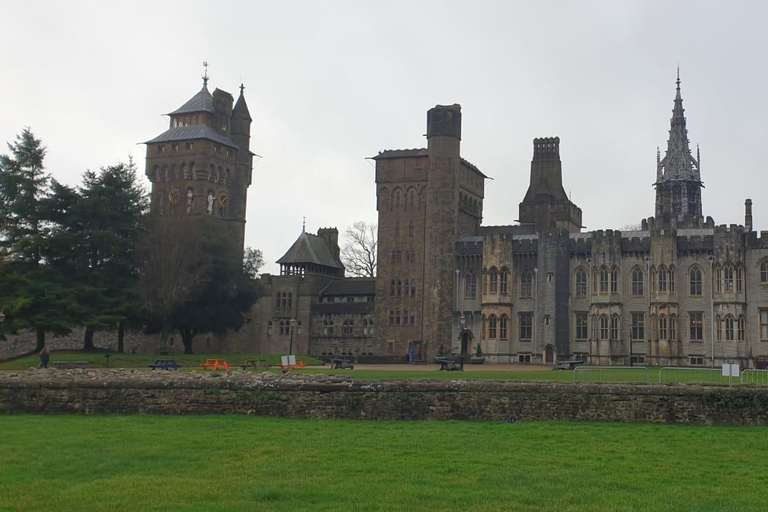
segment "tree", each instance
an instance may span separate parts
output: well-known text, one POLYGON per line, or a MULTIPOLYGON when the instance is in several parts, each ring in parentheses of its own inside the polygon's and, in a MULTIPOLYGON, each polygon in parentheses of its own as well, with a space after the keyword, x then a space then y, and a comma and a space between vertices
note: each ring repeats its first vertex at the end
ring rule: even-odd
POLYGON ((118 329, 118 350, 122 352, 122 336, 126 320, 136 318, 141 306, 138 290, 138 274, 136 259, 140 219, 147 206, 146 195, 139 184, 135 165, 130 158, 128 162, 103 168, 97 173, 87 170, 83 176, 83 183, 76 191, 54 182, 52 195, 48 202, 48 217, 53 221, 46 253, 49 263, 63 272, 71 282, 76 324, 85 326, 84 349, 93 349, 93 335, 96 330, 118 329))
POLYGON ((41 250, 46 240, 49 229, 44 205, 49 195, 49 178, 43 166, 45 148, 29 129, 24 129, 13 144, 7 144, 11 155, 0 155, 0 255, 5 263, 0 270, 0 308, 6 316, 4 331, 15 332, 20 329, 33 329, 36 333, 38 351, 44 347, 46 330, 61 334, 68 333, 70 305, 67 288, 61 277, 44 261, 41 250))
POLYGON ((345 235, 346 241, 341 250, 341 259, 346 268, 346 270, 351 276, 358 277, 375 277, 376 273, 377 244, 378 242, 377 225, 373 223, 369 224, 363 221, 357 221, 345 231, 345 235))
POLYGON ((257 279, 259 270, 264 264, 263 254, 261 250, 248 247, 246 247, 244 251, 243 264, 243 273, 253 279, 257 279))

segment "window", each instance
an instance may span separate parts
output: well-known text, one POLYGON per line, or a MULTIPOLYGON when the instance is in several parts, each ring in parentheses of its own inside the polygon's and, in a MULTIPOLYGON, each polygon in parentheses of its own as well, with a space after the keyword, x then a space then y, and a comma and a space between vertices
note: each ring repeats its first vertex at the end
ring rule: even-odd
POLYGON ((631 313, 631 334, 632 340, 638 341, 642 341, 645 337, 644 328, 644 313, 631 313))
POLYGON ((705 360, 704 356, 690 356, 689 360, 689 364, 694 365, 704 365, 705 360))
POLYGON ((659 340, 666 340, 668 335, 667 326, 667 319, 666 315, 659 315, 659 340))
POLYGON ((610 289, 611 293, 617 293, 618 291, 618 279, 619 273, 618 269, 615 267, 611 270, 610 281, 610 289))
POLYGON ((702 273, 700 268, 695 266, 690 269, 689 273, 690 293, 691 296, 702 296, 702 273))
POLYGON ((576 271, 576 296, 582 297, 587 295, 587 275, 584 269, 578 268, 576 271))
POLYGON ((637 266, 631 273, 631 295, 636 296, 640 296, 644 295, 644 280, 643 271, 637 266))
POLYGON ((760 337, 760 341, 768 341, 768 309, 760 309, 759 312, 760 337))
POLYGON ((746 319, 743 315, 739 316, 737 328, 737 341, 745 341, 746 337, 746 319))
POLYGON ((614 314, 611 318, 610 337, 611 340, 619 340, 619 334, 620 330, 619 329, 620 319, 618 314, 614 314))
POLYGON ((677 339, 677 335, 676 328, 677 319, 676 315, 671 315, 669 318, 669 340, 675 341, 677 339))
POLYGON ((720 267, 716 266, 714 269, 715 280, 716 286, 716 290, 718 293, 722 291, 722 271, 720 267))
POLYGON ((585 340, 588 338, 587 317, 587 312, 577 312, 575 315, 576 330, 575 328, 576 336, 576 340, 585 340))
POLYGON ((518 362, 523 363, 530 363, 531 361, 531 354, 518 354, 518 362))
POLYGON ((465 276, 465 291, 464 295, 465 299, 476 299, 477 293, 477 277, 475 273, 471 271, 465 276))
POLYGON ((532 298, 533 279, 533 275, 531 271, 526 269, 526 270, 522 272, 520 282, 520 298, 532 298))
POLYGON ((489 280, 489 293, 494 294, 498 293, 498 272, 496 268, 492 268, 490 271, 489 280))
POLYGON ((506 269, 502 269, 499 275, 500 294, 507 295, 508 291, 508 273, 506 269))
POLYGON ((723 320, 719 317, 719 316, 715 318, 715 337, 716 341, 722 341, 723 320))
POLYGON ((267 324, 267 335, 268 337, 272 337, 273 333, 273 323, 270 319, 267 324))
POLYGON ((761 263, 760 268, 760 283, 763 284, 768 284, 768 260, 766 260, 761 263))
POLYGON ((600 315, 600 340, 604 340, 608 339, 609 335, 609 323, 607 315, 600 315))
POLYGON ((507 331, 508 329, 508 320, 509 320, 507 315, 502 315, 499 320, 499 339, 504 340, 508 339, 507 331))
POLYGON ((690 341, 703 341, 703 313, 690 313, 689 315, 690 323, 689 327, 690 341))
POLYGON ((532 341, 532 313, 520 313, 519 317, 520 323, 520 341, 532 341))
POLYGON ((664 266, 660 266, 658 270, 658 292, 667 292, 667 271, 664 266))
POLYGON ((675 275, 676 271, 674 266, 671 266, 668 272, 668 284, 670 294, 675 292, 675 275))
POLYGON ((411 279, 410 297, 413 298, 415 298, 416 294, 416 283, 415 279, 411 279))
POLYGON ((630 359, 632 364, 645 364, 645 355, 632 355, 630 359))
POLYGON ((725 319, 725 341, 734 341, 734 319, 732 315, 727 315, 725 319))
POLYGON ((608 293, 608 271, 606 267, 602 267, 599 272, 599 289, 600 293, 608 293))
POLYGON ((348 336, 352 335, 353 331, 353 321, 351 320, 344 320, 344 321, 342 325, 342 335, 346 335, 348 336))
POLYGON ((399 238, 400 236, 400 223, 398 220, 395 225, 395 238, 399 238))
POLYGON ((391 309, 389 311, 389 325, 391 326, 395 325, 394 322, 394 311, 395 310, 391 309))
POLYGON ((399 297, 401 296, 402 290, 402 280, 400 279, 398 279, 396 283, 396 296, 399 297))
POLYGON ((488 319, 488 339, 496 339, 497 335, 497 317, 494 315, 490 315, 488 319))
POLYGON ((395 325, 399 326, 401 323, 400 309, 396 307, 395 312, 395 325))
POLYGON ((741 292, 743 288, 743 270, 741 266, 737 266, 735 270, 736 280, 736 290, 737 292, 741 292))
POLYGON ((413 237, 414 235, 414 228, 415 230, 414 222, 410 220, 408 230, 408 235, 409 237, 413 237))
POLYGON ((390 297, 395 297, 396 283, 395 285, 396 282, 393 278, 390 283, 390 297))
POLYGON ((408 321, 409 325, 414 326, 415 324, 416 310, 412 308, 411 308, 409 312, 409 314, 408 321))
POLYGON ((323 335, 329 336, 333 335, 334 324, 333 317, 328 315, 323 318, 323 335))
POLYGON ((724 287, 726 292, 734 292, 734 270, 732 266, 726 265, 723 270, 724 278, 724 287))

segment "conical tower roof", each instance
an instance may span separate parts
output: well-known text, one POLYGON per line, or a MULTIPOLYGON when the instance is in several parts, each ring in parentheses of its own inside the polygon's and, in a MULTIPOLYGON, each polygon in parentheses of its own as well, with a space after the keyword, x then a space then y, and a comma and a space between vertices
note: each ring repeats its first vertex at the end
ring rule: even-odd
POLYGON ((244 86, 242 83, 240 86, 240 95, 237 101, 233 110, 233 116, 238 116, 238 117, 252 121, 246 101, 244 97, 244 86))
POLYGON ((207 88, 207 84, 204 83, 202 89, 188 101, 176 110, 167 115, 174 115, 188 113, 207 112, 214 113, 213 98, 207 88))
POLYGON ((682 102, 679 72, 679 68, 676 83, 676 92, 667 149, 664 157, 659 163, 658 181, 667 181, 672 179, 699 180, 699 164, 697 159, 693 157, 690 149, 686 124, 682 102))

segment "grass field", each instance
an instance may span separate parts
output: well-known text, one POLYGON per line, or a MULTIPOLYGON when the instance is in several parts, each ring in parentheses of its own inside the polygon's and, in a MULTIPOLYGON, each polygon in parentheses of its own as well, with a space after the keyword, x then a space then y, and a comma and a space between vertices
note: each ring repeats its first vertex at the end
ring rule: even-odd
POLYGON ((343 511, 456 510, 460 511, 617 510, 732 510, 766 510, 768 469, 765 459, 768 429, 743 427, 703 427, 578 423, 368 422, 295 420, 245 417, 63 416, 0 416, 0 454, 0 510, 196 510, 343 511))

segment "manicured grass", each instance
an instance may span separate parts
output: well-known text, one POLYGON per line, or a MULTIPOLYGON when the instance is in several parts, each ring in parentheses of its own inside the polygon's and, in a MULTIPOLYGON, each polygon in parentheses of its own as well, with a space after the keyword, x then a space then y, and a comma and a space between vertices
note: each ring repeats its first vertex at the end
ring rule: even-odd
MULTIPOLYGON (((182 354, 168 355, 122 354, 110 352, 110 368, 131 368, 148 369, 149 365, 157 359, 173 359, 185 369, 200 369, 200 364, 205 363, 206 359, 225 359, 234 366, 238 366, 248 359, 265 359, 271 365, 279 364, 281 360, 281 355, 235 354, 200 354, 186 355, 182 354)), ((92 352, 80 351, 52 351, 50 361, 88 361, 89 367, 98 368, 106 368, 105 351, 92 352)), ((36 354, 0 363, 0 370, 23 370, 39 366, 39 358, 36 354)), ((302 359, 306 365, 322 364, 322 362, 308 356, 298 356, 297 359, 302 359)))
POLYGON ((318 511, 460 510, 471 511, 606 510, 765 510, 766 496, 768 429, 744 427, 704 427, 579 423, 374 422, 269 419, 248 417, 60 416, 0 416, 3 441, 0 445, 0 510, 222 510, 318 511))

